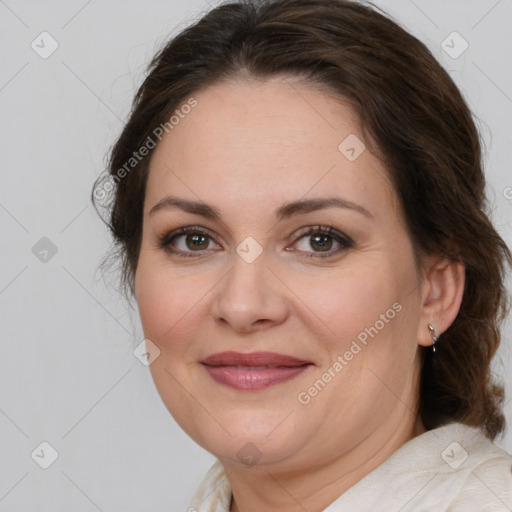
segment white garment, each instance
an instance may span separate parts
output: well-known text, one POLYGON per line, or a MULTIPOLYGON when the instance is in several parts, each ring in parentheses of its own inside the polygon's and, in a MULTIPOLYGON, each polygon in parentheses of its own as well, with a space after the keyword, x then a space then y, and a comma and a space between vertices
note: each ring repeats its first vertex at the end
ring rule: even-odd
MULTIPOLYGON (((346 491, 322 512, 512 512, 512 456, 486 438, 479 429, 455 422, 424 433, 407 442, 378 467, 346 491)), ((231 488, 218 459, 209 470, 191 502, 187 512, 229 512, 231 497, 231 488)))

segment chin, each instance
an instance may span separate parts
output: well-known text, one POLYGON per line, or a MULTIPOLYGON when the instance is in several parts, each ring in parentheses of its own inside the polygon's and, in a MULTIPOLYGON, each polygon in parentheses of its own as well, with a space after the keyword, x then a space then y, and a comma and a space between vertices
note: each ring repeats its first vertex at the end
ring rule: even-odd
POLYGON ((184 429, 192 436, 196 442, 223 462, 239 464, 249 467, 254 466, 278 465, 282 464, 299 451, 306 442, 301 442, 302 437, 309 437, 305 434, 298 437, 297 426, 291 417, 283 420, 287 416, 281 412, 260 412, 239 410, 222 417, 222 424, 227 426, 227 432, 220 428, 215 428, 209 423, 206 429, 203 422, 194 429, 184 429), (275 420, 279 415, 279 421, 275 420))

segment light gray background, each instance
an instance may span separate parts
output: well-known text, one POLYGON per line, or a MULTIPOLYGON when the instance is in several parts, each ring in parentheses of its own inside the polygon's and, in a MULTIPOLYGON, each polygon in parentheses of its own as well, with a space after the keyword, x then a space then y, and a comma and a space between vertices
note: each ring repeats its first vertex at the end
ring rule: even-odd
MULTIPOLYGON (((1 66, 0 70, 1 168, 0 207, 0 331, 2 346, 0 361, 0 511, 70 511, 139 512, 184 511, 191 495, 214 458, 189 440, 172 419, 159 398, 148 369, 133 356, 133 349, 142 339, 136 312, 130 312, 114 290, 107 288, 96 269, 109 244, 108 234, 88 201, 93 180, 104 167, 105 155, 126 120, 134 91, 143 78, 145 65, 167 37, 186 26, 212 5, 204 0, 93 1, 0 0, 1 66), (49 32, 60 46, 48 59, 42 59, 30 46, 43 30, 49 32), (45 440, 58 451, 58 459, 47 469, 40 468, 30 454, 45 440), (50 238, 58 252, 44 263, 31 250, 42 237, 50 238)), ((512 141, 511 0, 390 0, 378 2, 429 46, 458 83, 475 113, 487 148, 486 163, 495 224, 510 245, 512 238, 512 141), (458 31, 470 46, 457 60, 447 55, 440 44, 452 31, 458 31)), ((511 328, 509 324, 496 369, 502 375, 509 375, 512 365, 510 353, 511 328)), ((512 383, 508 376, 506 416, 512 423, 512 383)), ((512 452, 511 429, 498 443, 512 452)))

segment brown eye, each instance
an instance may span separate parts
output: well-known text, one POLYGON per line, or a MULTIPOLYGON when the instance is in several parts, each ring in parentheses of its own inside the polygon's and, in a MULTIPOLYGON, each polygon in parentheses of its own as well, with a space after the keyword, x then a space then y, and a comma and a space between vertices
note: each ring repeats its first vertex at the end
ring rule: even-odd
POLYGON ((320 226, 316 227, 310 227, 304 230, 294 244, 292 248, 287 250, 296 251, 305 257, 314 258, 324 258, 337 255, 353 247, 353 241, 347 236, 335 229, 327 226, 320 226))
POLYGON ((324 234, 317 234, 310 237, 310 247, 316 251, 327 251, 331 249, 333 245, 333 240, 332 236, 324 234))
POLYGON ((209 244, 209 237, 201 234, 190 234, 186 236, 186 241, 185 241, 187 248, 193 251, 207 249, 209 244))
POLYGON ((162 249, 171 254, 187 256, 195 255, 200 256, 201 253, 208 254, 213 250, 217 251, 222 250, 222 247, 216 243, 212 235, 204 229, 199 227, 188 226, 188 227, 181 228, 166 235, 161 238, 159 244, 162 249))

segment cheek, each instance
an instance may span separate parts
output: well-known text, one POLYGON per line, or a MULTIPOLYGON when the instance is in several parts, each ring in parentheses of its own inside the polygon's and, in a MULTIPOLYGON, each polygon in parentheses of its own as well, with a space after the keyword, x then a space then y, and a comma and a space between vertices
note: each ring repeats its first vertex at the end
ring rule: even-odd
MULTIPOLYGON (((365 418, 374 415, 377 419, 396 404, 396 396, 400 396, 409 379, 417 346, 415 338, 417 318, 415 296, 410 294, 415 280, 414 267, 403 260, 398 266, 393 258, 369 257, 360 266, 343 269, 336 273, 312 279, 303 275, 297 282, 296 293, 312 311, 307 329, 315 335, 320 350, 324 352, 323 365, 309 383, 314 388, 318 379, 328 378, 330 383, 310 403, 313 410, 333 419, 333 424, 346 421, 346 416, 365 418)), ((301 390, 308 394, 311 387, 301 390)))
POLYGON ((358 338, 364 341, 365 337, 369 338, 368 329, 375 335, 374 327, 376 323, 377 331, 384 333, 394 321, 400 308, 400 287, 396 274, 396 269, 375 258, 373 262, 368 258, 365 264, 350 268, 346 267, 322 275, 318 274, 313 277, 306 275, 296 276, 294 290, 303 303, 311 309, 310 316, 320 330, 324 331, 328 335, 322 339, 331 346, 327 348, 338 351, 345 349, 345 345, 358 338))
POLYGON ((186 342, 182 335, 193 328, 193 321, 201 307, 201 302, 207 294, 209 287, 205 280, 194 276, 181 276, 173 272, 159 261, 150 261, 153 259, 142 251, 136 274, 136 297, 140 316, 145 336, 155 343, 162 350, 168 350, 186 342))

